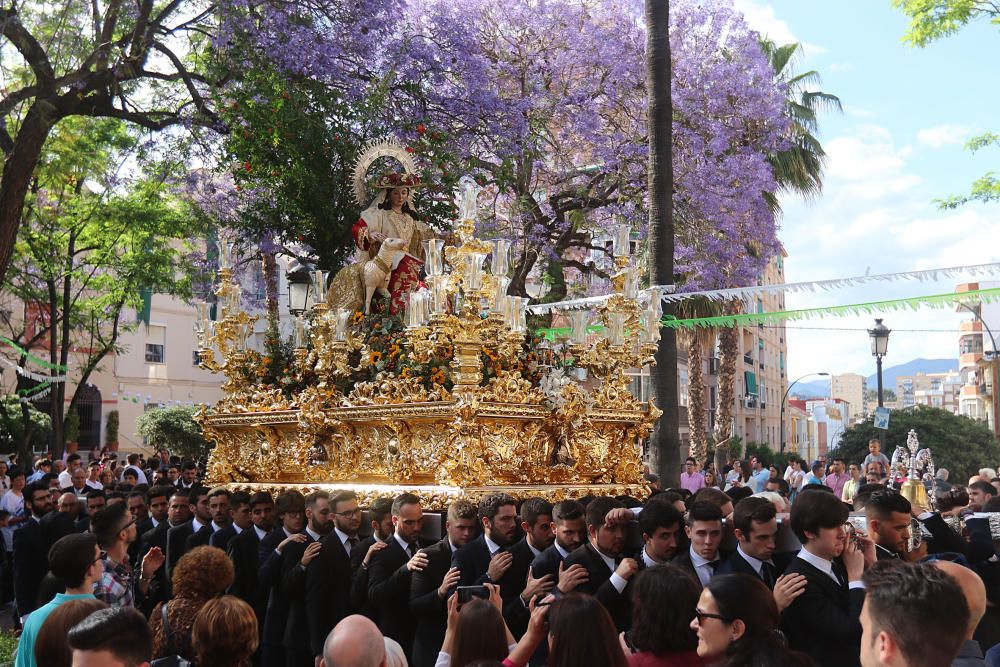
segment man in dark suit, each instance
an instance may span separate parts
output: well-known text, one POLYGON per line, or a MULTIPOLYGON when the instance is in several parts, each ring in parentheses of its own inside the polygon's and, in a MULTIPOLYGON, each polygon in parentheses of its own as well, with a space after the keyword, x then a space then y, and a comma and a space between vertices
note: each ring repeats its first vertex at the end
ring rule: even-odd
POLYGON ((719 555, 723 536, 723 513, 716 503, 705 501, 697 501, 692 504, 688 514, 688 524, 684 529, 690 542, 688 550, 677 555, 672 562, 694 574, 702 586, 706 585, 711 578, 715 574, 725 555, 719 555))
POLYGON ((419 498, 407 492, 395 497, 392 507, 392 514, 395 531, 387 542, 388 546, 374 555, 369 566, 369 599, 379 612, 379 626, 384 635, 396 640, 402 647, 409 662, 411 658, 415 624, 415 620, 409 606, 412 573, 427 566, 427 555, 418 551, 420 547, 418 540, 422 529, 423 514, 419 498))
POLYGON ((857 541, 847 539, 844 526, 849 514, 845 505, 831 493, 818 489, 800 491, 792 506, 791 527, 803 546, 785 572, 805 575, 806 583, 804 592, 794 599, 782 615, 781 628, 787 638, 790 648, 805 652, 823 667, 847 667, 859 665, 861 630, 859 618, 865 597, 862 575, 866 566, 876 562, 874 543, 859 537, 857 541))
POLYGON ((59 498, 55 511, 48 512, 40 521, 47 548, 51 547, 54 543, 64 536, 78 532, 76 527, 76 523, 79 512, 80 503, 76 495, 72 493, 63 493, 59 498))
POLYGON ((41 583, 47 571, 48 553, 41 524, 42 517, 52 510, 51 495, 46 485, 39 482, 34 482, 23 489, 24 506, 31 516, 13 535, 13 576, 16 607, 22 623, 30 613, 37 608, 41 583))
POLYGON ((185 553, 198 546, 210 545, 212 536, 224 529, 231 527, 231 509, 230 502, 231 494, 226 488, 213 488, 207 495, 208 514, 210 518, 207 530, 195 531, 185 542, 185 553))
POLYGON ((410 609, 416 619, 412 664, 416 667, 433 667, 441 647, 447 627, 447 600, 461 577, 458 569, 451 566, 454 553, 466 545, 475 536, 478 514, 476 506, 466 500, 458 500, 449 505, 446 524, 446 537, 435 544, 422 550, 427 558, 426 568, 414 572, 411 579, 410 596, 410 609))
POLYGON ((267 596, 262 594, 257 584, 258 563, 258 550, 261 543, 273 528, 274 502, 270 494, 266 492, 257 492, 250 500, 251 527, 234 536, 227 544, 227 553, 234 564, 234 580, 227 592, 244 600, 253 608, 262 627, 264 615, 266 610, 267 596))
MULTIPOLYGON (((157 494, 151 498, 159 498, 162 494, 169 492, 169 501, 167 509, 166 520, 159 522, 155 528, 147 532, 143 536, 137 558, 137 566, 152 547, 157 547, 166 554, 168 530, 190 521, 191 515, 189 493, 172 487, 155 487, 149 492, 157 494)), ((156 604, 170 598, 170 581, 163 566, 156 570, 143 604, 143 611, 148 616, 156 604)))
POLYGON ((531 562, 531 569, 534 577, 540 579, 550 575, 552 582, 558 582, 560 567, 567 556, 584 543, 587 538, 587 531, 583 506, 576 500, 567 500, 554 504, 552 518, 552 528, 554 536, 554 542, 531 562))
POLYGON ((204 487, 196 487, 188 491, 189 497, 191 516, 190 520, 179 526, 169 529, 167 539, 166 561, 168 578, 172 577, 173 571, 181 557, 188 551, 188 538, 197 533, 202 532, 207 536, 211 534, 211 517, 208 507, 208 489, 204 487))
POLYGON ((553 507, 551 503, 542 498, 528 498, 522 502, 519 512, 524 537, 509 548, 512 558, 511 566, 501 581, 501 595, 503 602, 503 615, 508 627, 518 641, 526 631, 530 615, 528 606, 532 597, 546 594, 556 585, 555 577, 547 575, 535 576, 530 568, 533 561, 553 543, 552 518, 553 507))
POLYGON ((638 520, 644 545, 636 559, 640 570, 659 564, 666 564, 678 554, 684 524, 683 517, 673 504, 666 498, 666 494, 658 494, 650 499, 640 514, 638 520))
MULTIPOLYGON (((351 588, 351 553, 360 541, 357 534, 361 524, 362 515, 355 492, 345 491, 334 496, 331 501, 333 524, 331 532, 322 539, 319 554, 307 565, 305 584, 305 619, 301 619, 304 624, 312 657, 323 655, 323 649, 327 636, 338 622, 353 613, 350 596, 351 588)), ((293 620, 291 616, 288 623, 291 627, 293 620)))
POLYGON ((480 502, 478 513, 484 533, 453 555, 453 565, 460 570, 460 586, 480 585, 486 583, 502 585, 504 576, 513 563, 513 555, 505 549, 513 544, 517 525, 517 508, 516 501, 512 496, 502 493, 495 493, 487 496, 480 502))
POLYGON ((84 532, 90 530, 90 519, 107 505, 107 498, 104 490, 89 490, 86 496, 86 515, 78 519, 76 525, 77 532, 84 532))
POLYGON ((258 568, 257 579, 261 594, 267 596, 266 610, 259 624, 261 631, 261 666, 266 667, 284 667, 286 662, 283 641, 288 614, 289 602, 283 591, 284 576, 286 571, 284 555, 290 545, 307 540, 303 531, 305 527, 305 499, 299 491, 289 491, 280 495, 275 502, 275 510, 280 525, 260 541, 258 552, 258 568))
POLYGON ((394 531, 392 515, 393 498, 377 498, 372 504, 369 513, 372 534, 363 540, 352 550, 351 557, 352 582, 351 587, 351 606, 377 624, 378 620, 378 611, 370 602, 368 597, 369 571, 371 560, 378 552, 388 546, 387 540, 391 538, 394 531))
POLYGON ((231 520, 228 524, 215 531, 210 538, 209 544, 224 551, 228 551, 228 543, 238 534, 248 529, 253 525, 250 504, 250 494, 241 491, 232 494, 229 499, 231 520))
MULTIPOLYGON (((155 526, 150 516, 147 500, 147 492, 139 491, 132 491, 127 498, 127 505, 132 521, 134 521, 136 526, 136 539, 129 545, 128 552, 128 560, 130 564, 135 563, 141 546, 141 537, 155 526)), ((166 504, 166 499, 164 499, 164 509, 166 504)))
POLYGON ((315 661, 310 642, 310 622, 307 609, 306 579, 309 566, 322 550, 322 540, 332 531, 330 498, 327 492, 318 491, 309 494, 305 499, 306 528, 304 541, 290 544, 284 556, 282 588, 288 604, 288 616, 282 640, 286 653, 286 667, 313 667, 315 661))
POLYGON ((587 578, 571 583, 565 575, 559 581, 558 587, 564 594, 571 590, 595 596, 606 608, 620 631, 628 630, 631 625, 631 582, 638 569, 636 559, 623 557, 626 540, 627 526, 623 523, 606 524, 607 513, 624 506, 613 498, 599 497, 591 501, 586 508, 586 520, 588 532, 588 541, 569 555, 564 562, 564 575, 575 566, 582 566, 587 578))
POLYGON ((900 560, 909 550, 909 542, 911 535, 911 503, 899 493, 889 489, 874 492, 865 503, 866 526, 869 538, 874 542, 877 560, 900 560))

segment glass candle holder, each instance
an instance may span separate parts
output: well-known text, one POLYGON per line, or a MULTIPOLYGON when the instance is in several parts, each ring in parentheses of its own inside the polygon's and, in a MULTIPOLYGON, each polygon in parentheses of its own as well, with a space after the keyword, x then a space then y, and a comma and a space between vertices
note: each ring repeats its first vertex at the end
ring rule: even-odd
POLYGON ((608 328, 606 334, 609 342, 613 345, 621 345, 624 341, 624 324, 625 316, 621 313, 611 313, 609 316, 608 328))
POLYGON ((477 209, 478 187, 472 177, 465 175, 459 181, 459 188, 458 195, 456 196, 460 220, 475 220, 477 215, 477 209))
POLYGON ((493 244, 490 273, 495 276, 502 277, 507 275, 509 271, 511 241, 504 239, 493 240, 493 244))
POLYGON ((510 304, 510 329, 514 332, 523 332, 526 328, 526 311, 527 299, 523 297, 508 297, 510 304))
POLYGON ((486 257, 484 253, 472 253, 466 256, 465 272, 463 277, 464 281, 463 286, 466 292, 482 290, 484 272, 483 267, 486 257))
POLYGON ((219 265, 219 269, 232 269, 233 265, 234 248, 235 244, 231 242, 221 240, 216 243, 218 251, 219 265))
POLYGON ((431 239, 423 242, 425 257, 425 272, 428 277, 436 277, 442 275, 443 271, 443 253, 444 239, 431 239))
POLYGON ((507 290, 511 281, 509 278, 503 277, 496 277, 497 285, 491 305, 491 312, 496 313, 503 313, 503 302, 507 295, 507 290))
POLYGON ((295 318, 294 325, 294 348, 307 348, 308 338, 305 322, 301 315, 300 315, 295 318))
POLYGON ((311 273, 312 283, 312 290, 315 297, 315 304, 321 304, 326 302, 326 291, 328 271, 316 270, 311 273))
POLYGON ((234 315, 241 310, 242 289, 240 285, 232 285, 228 295, 227 306, 230 315, 234 315))
POLYGON ((585 311, 572 311, 570 316, 571 318, 571 338, 573 343, 579 345, 585 345, 587 341, 587 330, 591 313, 585 311))
POLYGON ((623 289, 623 294, 626 298, 634 300, 638 298, 639 288, 639 272, 637 267, 629 267, 626 272, 623 289))
POLYGON ((625 222, 618 222, 613 229, 613 253, 615 257, 627 257, 631 255, 630 241, 631 239, 631 226, 625 222))
POLYGON ((343 309, 336 309, 334 317, 334 338, 336 342, 342 342, 346 340, 347 336, 348 325, 352 314, 349 310, 343 309))
POLYGON ((435 277, 432 283, 431 304, 431 309, 434 314, 445 314, 448 310, 448 286, 446 276, 435 277))

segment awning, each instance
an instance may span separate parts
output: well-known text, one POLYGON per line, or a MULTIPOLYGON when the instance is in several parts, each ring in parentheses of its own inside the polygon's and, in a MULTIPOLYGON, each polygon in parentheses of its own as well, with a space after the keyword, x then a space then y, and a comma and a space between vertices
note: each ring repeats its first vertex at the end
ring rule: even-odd
POLYGON ((757 379, 755 373, 751 371, 745 371, 745 380, 746 394, 748 395, 757 396, 758 392, 757 379))

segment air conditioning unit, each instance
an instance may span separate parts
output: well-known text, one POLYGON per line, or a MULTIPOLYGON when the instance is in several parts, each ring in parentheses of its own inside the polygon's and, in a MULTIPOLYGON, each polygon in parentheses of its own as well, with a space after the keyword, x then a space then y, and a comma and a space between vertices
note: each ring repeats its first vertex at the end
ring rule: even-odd
POLYGON ((750 409, 754 408, 756 404, 756 400, 753 396, 748 396, 743 399, 743 403, 745 408, 750 409))
POLYGON ((709 360, 709 373, 716 376, 719 372, 720 361, 718 357, 711 357, 709 360))

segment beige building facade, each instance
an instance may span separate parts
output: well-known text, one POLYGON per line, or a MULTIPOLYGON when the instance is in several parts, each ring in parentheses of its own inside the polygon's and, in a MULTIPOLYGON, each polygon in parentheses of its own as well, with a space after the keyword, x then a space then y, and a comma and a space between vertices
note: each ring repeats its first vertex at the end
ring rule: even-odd
POLYGON ((830 389, 831 398, 839 400, 847 405, 849 423, 856 423, 863 420, 866 415, 866 408, 864 398, 866 387, 866 378, 859 374, 847 373, 849 374, 832 375, 830 379, 831 391, 830 389))

